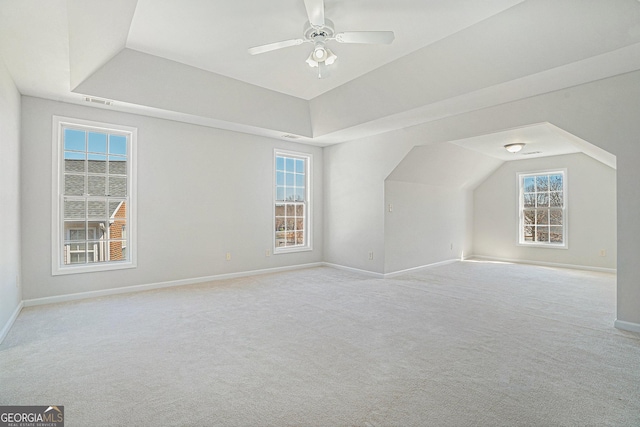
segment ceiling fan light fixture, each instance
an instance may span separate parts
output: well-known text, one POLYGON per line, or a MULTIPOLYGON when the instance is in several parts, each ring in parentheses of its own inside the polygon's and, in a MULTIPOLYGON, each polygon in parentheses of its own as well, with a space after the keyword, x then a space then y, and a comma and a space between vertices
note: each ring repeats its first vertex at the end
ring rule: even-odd
POLYGON ((314 49, 306 60, 307 64, 311 67, 318 67, 321 62, 325 65, 330 65, 334 63, 337 57, 332 51, 323 45, 325 44, 317 43, 314 49))
POLYGON ((511 143, 513 144, 508 144, 503 147, 509 152, 512 153, 516 153, 522 150, 522 149, 525 145, 525 143, 511 143))
POLYGON ((313 50, 306 59, 306 63, 312 68, 318 68, 318 78, 324 78, 329 70, 323 69, 337 61, 337 56, 326 46, 326 42, 335 41, 340 43, 363 44, 390 44, 394 39, 394 33, 390 31, 349 31, 335 34, 333 22, 324 16, 325 8, 324 0, 304 0, 308 20, 305 24, 302 38, 286 40, 253 47, 248 49, 248 54, 255 55, 305 43, 313 44, 313 50))

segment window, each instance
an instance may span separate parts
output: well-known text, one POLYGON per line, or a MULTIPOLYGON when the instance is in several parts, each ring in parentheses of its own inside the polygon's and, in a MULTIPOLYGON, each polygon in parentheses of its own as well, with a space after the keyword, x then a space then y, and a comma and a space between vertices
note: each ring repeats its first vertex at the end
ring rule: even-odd
POLYGON ((310 156, 303 154, 275 151, 274 226, 274 253, 280 253, 311 249, 311 235, 309 231, 310 217, 310 156))
POLYGON ((519 188, 519 217, 519 243, 525 245, 532 245, 567 248, 567 213, 566 170, 523 174, 518 174, 519 188))
POLYGON ((132 128, 60 117, 54 117, 53 187, 52 244, 52 275, 135 267, 134 234, 135 189, 134 160, 136 129, 132 128))

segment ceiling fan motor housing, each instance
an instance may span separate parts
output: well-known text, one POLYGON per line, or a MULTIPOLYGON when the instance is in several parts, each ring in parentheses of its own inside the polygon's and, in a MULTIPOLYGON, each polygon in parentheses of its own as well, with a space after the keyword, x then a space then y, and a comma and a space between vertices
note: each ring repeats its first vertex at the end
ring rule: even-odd
POLYGON ((324 26, 313 26, 308 21, 305 25, 304 36, 305 40, 313 42, 319 37, 323 37, 323 41, 327 39, 333 38, 334 34, 335 34, 334 29, 333 22, 326 18, 324 26))

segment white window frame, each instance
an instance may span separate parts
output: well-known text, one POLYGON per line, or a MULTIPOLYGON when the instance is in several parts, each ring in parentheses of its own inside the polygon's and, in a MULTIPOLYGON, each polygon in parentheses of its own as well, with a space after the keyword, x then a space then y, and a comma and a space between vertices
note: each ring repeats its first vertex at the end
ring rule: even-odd
POLYGON ((53 116, 52 147, 52 214, 51 233, 52 275, 60 275, 125 269, 137 267, 137 193, 136 165, 137 159, 137 128, 120 125, 59 116, 53 116), (99 262, 87 264, 64 264, 64 249, 63 245, 65 240, 63 201, 64 185, 64 160, 63 129, 67 127, 104 132, 112 132, 123 133, 128 136, 127 153, 127 194, 125 198, 127 205, 127 234, 126 238, 127 252, 127 260, 99 262))
POLYGON ((554 249, 569 249, 568 240, 568 177, 567 168, 562 169, 541 170, 526 172, 521 172, 517 173, 518 210, 518 228, 517 233, 518 239, 517 243, 519 246, 554 249), (563 197, 562 218, 563 242, 559 243, 530 241, 525 241, 524 236, 524 177, 547 175, 553 175, 555 174, 561 174, 563 178, 563 197))
POLYGON ((273 255, 307 251, 313 250, 312 241, 313 234, 312 229, 313 225, 312 218, 312 199, 311 195, 312 169, 312 154, 275 149, 273 157, 273 182, 272 187, 273 191, 272 204, 272 220, 271 222, 273 255), (305 196, 304 241, 304 245, 299 245, 282 247, 278 247, 276 243, 277 234, 278 230, 275 229, 276 219, 276 204, 281 203, 277 199, 277 174, 276 159, 281 156, 304 160, 306 168, 305 175, 305 196))

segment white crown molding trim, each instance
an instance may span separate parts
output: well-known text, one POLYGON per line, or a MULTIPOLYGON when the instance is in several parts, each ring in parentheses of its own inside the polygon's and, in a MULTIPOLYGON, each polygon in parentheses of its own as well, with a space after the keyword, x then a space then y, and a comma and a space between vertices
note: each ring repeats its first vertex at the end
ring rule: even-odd
POLYGON ((640 333, 640 324, 638 323, 629 322, 616 319, 614 323, 614 327, 618 329, 637 333, 640 333))
POLYGON ((24 300, 24 306, 27 307, 92 298, 113 295, 165 288, 170 287, 202 283, 221 280, 253 276, 278 272, 288 271, 322 266, 324 263, 318 262, 290 266, 256 270, 235 273, 231 273, 170 281, 108 289, 96 291, 92 291, 54 296, 24 300))
POLYGON ((2 343, 8 334, 13 325, 14 324, 24 305, 23 301, 21 301, 18 305, 9 319, 0 332, 0 344, 3 344, 2 343))
POLYGON ((473 255, 466 258, 467 261, 475 261, 473 260, 482 261, 499 262, 520 264, 535 265, 550 267, 573 269, 616 274, 618 269, 571 264, 556 263, 539 261, 494 257, 475 255, 473 255))

